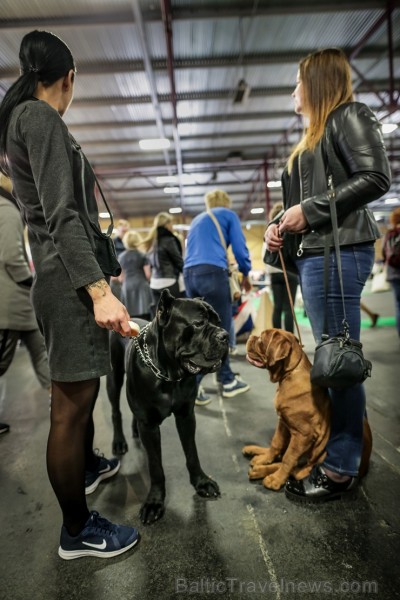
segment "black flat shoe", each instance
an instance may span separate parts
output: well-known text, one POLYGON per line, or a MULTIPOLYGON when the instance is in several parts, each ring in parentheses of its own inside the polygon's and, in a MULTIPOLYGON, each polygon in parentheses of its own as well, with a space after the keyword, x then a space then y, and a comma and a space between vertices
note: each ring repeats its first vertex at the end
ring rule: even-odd
POLYGON ((358 481, 357 477, 352 477, 348 480, 344 482, 335 482, 327 476, 320 465, 315 465, 309 476, 301 480, 297 481, 292 478, 287 481, 285 487, 285 494, 288 499, 297 502, 316 503, 323 502, 337 498, 355 491, 357 487, 358 481))

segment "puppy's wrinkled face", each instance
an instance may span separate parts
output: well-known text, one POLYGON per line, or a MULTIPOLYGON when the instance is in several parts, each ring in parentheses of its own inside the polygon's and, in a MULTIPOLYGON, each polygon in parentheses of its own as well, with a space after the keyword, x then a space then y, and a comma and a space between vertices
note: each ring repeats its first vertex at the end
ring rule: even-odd
POLYGON ((174 355, 175 359, 185 371, 191 374, 215 372, 220 368, 223 360, 227 355, 229 347, 229 335, 220 325, 220 320, 217 314, 209 304, 200 299, 176 299, 171 296, 164 296, 164 291, 158 306, 157 318, 162 329, 165 348, 170 355, 174 355))
POLYGON ((287 359, 295 346, 299 344, 297 339, 292 333, 279 329, 274 328, 265 330, 258 336, 250 336, 246 345, 247 359, 252 365, 261 368, 266 368, 270 373, 270 379, 274 382, 279 381, 285 372, 287 359))

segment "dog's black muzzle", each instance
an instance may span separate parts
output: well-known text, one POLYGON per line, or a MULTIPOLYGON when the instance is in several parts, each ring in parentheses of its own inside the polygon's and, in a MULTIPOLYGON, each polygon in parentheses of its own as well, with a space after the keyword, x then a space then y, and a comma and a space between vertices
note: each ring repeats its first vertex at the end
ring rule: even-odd
POLYGON ((194 336, 191 341, 189 348, 183 348, 180 354, 180 362, 186 371, 194 375, 200 373, 204 374, 217 371, 221 366, 222 362, 228 353, 229 345, 229 335, 224 329, 217 327, 207 335, 203 333, 200 337, 194 336))

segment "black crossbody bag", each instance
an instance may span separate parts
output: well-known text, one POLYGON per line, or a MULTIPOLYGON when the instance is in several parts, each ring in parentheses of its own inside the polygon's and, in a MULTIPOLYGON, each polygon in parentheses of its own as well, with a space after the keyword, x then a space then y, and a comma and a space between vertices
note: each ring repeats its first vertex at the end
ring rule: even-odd
POLYGON ((107 230, 107 233, 103 233, 99 225, 91 220, 88 209, 85 186, 85 158, 80 146, 72 137, 73 147, 79 153, 81 160, 81 181, 83 204, 85 212, 91 227, 95 233, 95 249, 94 251, 96 259, 104 275, 118 277, 122 270, 118 261, 114 243, 111 236, 114 228, 113 216, 111 211, 105 198, 100 185, 93 169, 91 169, 98 189, 107 210, 110 216, 110 224, 107 230))
POLYGON ((313 365, 311 371, 311 382, 325 388, 343 389, 363 382, 366 378, 371 376, 372 363, 364 358, 361 343, 350 338, 349 327, 346 317, 344 297, 340 250, 339 244, 335 195, 331 174, 328 178, 328 192, 332 225, 332 230, 335 248, 338 274, 341 292, 344 318, 342 324, 344 330, 331 338, 327 333, 328 329, 327 318, 327 301, 329 281, 329 236, 326 236, 324 254, 324 279, 325 301, 324 333, 322 335, 321 341, 316 347, 313 365))

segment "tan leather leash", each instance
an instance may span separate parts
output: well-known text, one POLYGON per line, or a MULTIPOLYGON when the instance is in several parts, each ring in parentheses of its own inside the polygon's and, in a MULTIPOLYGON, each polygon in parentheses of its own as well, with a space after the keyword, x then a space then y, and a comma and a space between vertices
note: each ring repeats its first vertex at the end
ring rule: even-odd
POLYGON ((281 249, 279 247, 279 250, 278 250, 284 277, 289 298, 292 313, 293 317, 296 327, 298 335, 299 342, 302 348, 303 347, 302 340, 298 323, 295 313, 294 308, 293 300, 289 285, 286 268, 281 249))

